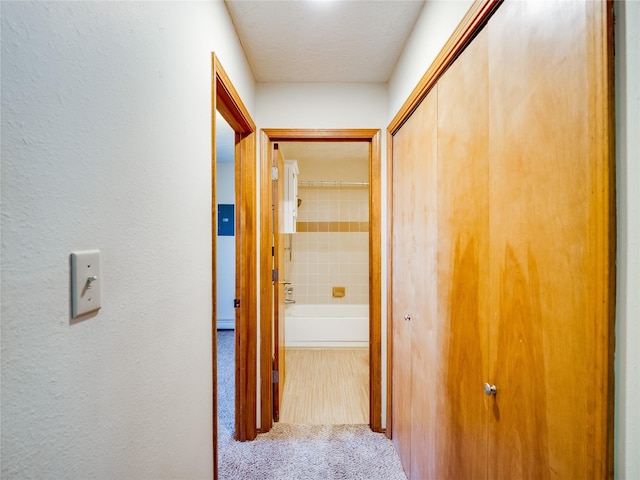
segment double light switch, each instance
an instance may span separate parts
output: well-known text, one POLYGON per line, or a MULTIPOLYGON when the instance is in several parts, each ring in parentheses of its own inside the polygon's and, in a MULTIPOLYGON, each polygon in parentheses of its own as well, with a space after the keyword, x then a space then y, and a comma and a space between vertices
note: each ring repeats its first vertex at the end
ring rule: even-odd
POLYGON ((99 250, 84 251, 71 253, 71 273, 72 317, 74 318, 101 308, 101 287, 100 264, 100 254, 99 250))

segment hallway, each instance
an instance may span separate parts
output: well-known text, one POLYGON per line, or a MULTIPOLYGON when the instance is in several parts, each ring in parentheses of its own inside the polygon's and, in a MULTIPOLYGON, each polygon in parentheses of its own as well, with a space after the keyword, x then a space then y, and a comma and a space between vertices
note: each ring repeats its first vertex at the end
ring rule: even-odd
MULTIPOLYGON (((212 479, 219 469, 223 478, 296 478, 282 466, 299 458, 304 478, 348 477, 320 453, 308 456, 296 450, 304 445, 327 452, 340 427, 304 427, 293 446, 280 441, 284 426, 241 446, 230 440, 234 423, 225 416, 217 433, 212 377, 218 374, 212 354, 218 298, 216 287, 217 204, 232 204, 218 195, 215 140, 217 96, 227 116, 240 109, 236 150, 248 179, 234 211, 248 257, 239 276, 242 306, 231 317, 253 328, 238 344, 253 361, 241 373, 247 438, 268 428, 272 357, 259 333, 268 331, 271 305, 259 306, 272 276, 267 208, 262 208, 274 172, 261 159, 273 141, 290 141, 290 132, 371 131, 366 140, 378 159, 370 173, 370 190, 381 208, 370 211, 371 251, 380 252, 378 263, 371 262, 371 318, 372 422, 374 429, 397 439, 403 424, 393 413, 394 318, 419 350, 426 342, 411 336, 420 314, 394 305, 393 270, 393 131, 406 110, 414 110, 422 93, 438 91, 465 109, 482 103, 501 124, 472 119, 437 102, 447 136, 435 141, 461 161, 439 152, 450 209, 429 217, 462 228, 446 234, 462 246, 438 253, 463 269, 435 271, 456 273, 456 297, 435 312, 456 313, 457 338, 444 328, 427 339, 443 349, 442 365, 455 364, 456 370, 440 370, 435 382, 422 367, 420 391, 399 394, 407 403, 440 389, 471 394, 489 422, 498 390, 502 416, 533 430, 548 416, 546 435, 534 436, 541 449, 524 449, 512 437, 509 422, 497 433, 502 444, 525 453, 540 451, 553 460, 584 458, 605 477, 640 478, 640 397, 640 248, 640 67, 640 1, 485 0, 281 2, 230 0, 186 2, 43 1, 0 1, 2 60, 1 247, 1 479, 212 479), (489 25, 477 16, 511 4, 537 24, 508 35, 509 15, 489 39, 491 62, 477 62, 492 81, 476 82, 470 72, 461 88, 432 86, 466 45, 476 26, 489 25), (502 167, 500 195, 491 193, 482 218, 459 214, 485 204, 459 189, 477 190, 478 177, 458 176, 477 155, 463 155, 473 128, 454 129, 453 120, 489 128, 489 137, 512 138, 514 145, 485 144, 483 160, 502 167), (73 318, 70 254, 100 250, 101 309, 73 318), (491 339, 481 345, 482 364, 466 361, 466 341, 449 350, 449 339, 472 338, 461 318, 482 318, 491 339), (604 259, 611 265, 594 275, 573 274, 560 286, 565 296, 542 294, 548 276, 570 263, 589 269, 604 259), (528 343, 508 334, 529 311, 548 319, 550 326, 528 343), (246 473, 239 464, 214 458, 216 440, 227 436, 226 448, 267 471, 246 473), (543 356, 528 362, 541 381, 527 381, 532 417, 519 407, 530 344, 543 356), (569 202, 581 215, 547 214, 565 198, 558 184, 581 192, 569 202), (569 101, 578 83, 581 89, 600 88, 608 108, 599 108, 591 93, 579 105, 569 101), (559 101, 545 101, 538 87, 522 93, 523 79, 541 78, 559 101), (496 239, 482 252, 464 244, 480 237, 471 227, 480 225, 496 239), (612 301, 604 304, 584 285, 597 278, 600 285, 611 284, 612 301), (585 71, 565 74, 568 61, 586 60, 597 53, 608 53, 585 71), (585 233, 589 245, 569 245, 542 233, 585 233), (561 155, 603 167, 599 173, 580 167, 560 171, 561 155), (595 36, 582 31, 598 19, 594 8, 614 16, 595 36), (464 295, 477 282, 467 272, 477 267, 492 280, 473 295, 464 295), (602 153, 596 155, 571 148, 574 140, 592 139, 602 153), (559 43, 586 45, 586 53, 560 55, 559 43), (485 377, 449 390, 467 374, 468 364, 485 377), (580 422, 578 411, 601 412, 606 422, 580 422), (555 7, 568 28, 551 28, 548 11, 555 7), (598 370, 584 368, 585 358, 614 361, 598 370), (549 166, 543 178, 528 174, 540 158, 549 166), (509 237, 538 225, 535 240, 509 237), (546 122, 555 113, 575 116, 575 122, 546 122), (278 466, 254 457, 262 447, 278 466), (525 65, 518 51, 530 53, 538 65, 525 65), (560 138, 557 150, 534 140, 560 138), (595 224, 604 222, 612 235, 595 234, 595 224), (506 302, 502 291, 517 293, 522 302, 506 302), (597 209, 601 199, 611 205, 611 217, 597 209), (569 326, 565 310, 582 305, 569 326), (564 351, 584 353, 575 364, 564 351), (606 390, 607 396, 595 404, 588 399, 606 390), (604 66, 607 78, 589 79, 604 66), (241 21, 257 49, 244 38, 241 21), (517 258, 502 250, 516 245, 517 258), (596 332, 601 349, 588 339, 596 332), (547 366, 560 373, 544 376, 547 366), (563 441, 575 436, 575 448, 563 441)), ((392 452, 384 437, 358 430, 369 452, 392 452)), ((406 299, 427 304, 425 288, 412 288, 406 299)), ((349 465, 362 453, 340 444, 349 465)), ((507 455, 494 465, 515 466, 515 455, 507 455)), ((370 478, 394 478, 378 469, 370 478)), ((421 199, 425 190, 418 183, 414 198, 421 199)), ((487 428, 473 438, 486 439, 487 428)), ((407 420, 413 431, 426 431, 407 420)))

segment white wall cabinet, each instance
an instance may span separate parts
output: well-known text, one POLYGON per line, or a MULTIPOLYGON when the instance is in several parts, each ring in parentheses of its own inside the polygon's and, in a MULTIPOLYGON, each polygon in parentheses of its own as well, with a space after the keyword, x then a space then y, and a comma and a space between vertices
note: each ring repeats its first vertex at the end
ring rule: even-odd
POLYGON ((296 233, 298 190, 298 182, 299 168, 296 160, 286 160, 284 163, 284 210, 283 233, 296 233))

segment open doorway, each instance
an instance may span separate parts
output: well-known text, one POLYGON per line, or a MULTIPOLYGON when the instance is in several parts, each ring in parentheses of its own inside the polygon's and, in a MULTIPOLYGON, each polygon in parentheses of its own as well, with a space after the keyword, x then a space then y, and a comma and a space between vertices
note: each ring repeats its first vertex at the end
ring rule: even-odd
MULTIPOLYGON (((270 214, 272 205, 271 186, 274 145, 289 142, 351 142, 364 144, 367 154, 369 187, 366 194, 368 207, 368 240, 366 276, 368 283, 367 295, 368 299, 368 346, 368 422, 373 431, 381 431, 382 418, 381 413, 382 390, 381 323, 381 282, 380 269, 381 265, 380 182, 380 131, 367 129, 339 130, 302 130, 264 129, 261 140, 261 226, 261 252, 272 252, 271 232, 274 231, 270 214)), ((260 363, 261 379, 261 431, 268 431, 272 425, 274 408, 272 380, 278 381, 278 374, 271 371, 275 351, 277 347, 273 324, 274 286, 271 256, 265 254, 261 256, 261 335, 260 363)), ((345 228, 337 220, 335 228, 345 228)), ((339 288, 343 285, 331 285, 339 288)))
POLYGON ((364 142, 278 142, 285 165, 294 167, 297 174, 295 233, 286 234, 284 249, 284 270, 286 274, 285 307, 279 321, 284 324, 284 349, 287 374, 279 417, 280 423, 309 424, 369 424, 369 418, 369 195, 369 144, 364 142))
MULTIPOLYGON (((234 216, 235 274, 234 297, 233 301, 235 318, 234 359, 235 382, 233 399, 234 409, 234 439, 242 441, 256 438, 256 394, 257 296, 257 271, 255 263, 257 236, 255 148, 255 125, 242 101, 216 56, 212 52, 212 109, 211 114, 212 134, 212 193, 211 200, 212 254, 212 330, 212 443, 214 462, 214 479, 218 474, 218 427, 217 346, 218 293, 217 289, 218 203, 217 126, 220 116, 232 131, 233 143, 235 198, 234 216)), ((227 216, 228 223, 232 220, 227 216)))
POLYGON ((216 311, 217 365, 218 438, 220 442, 227 441, 234 436, 235 422, 235 314, 234 301, 236 297, 236 230, 235 219, 236 215, 235 160, 235 132, 218 111, 216 113, 215 134, 216 166, 215 193, 217 214, 217 223, 215 227, 216 243, 216 311))

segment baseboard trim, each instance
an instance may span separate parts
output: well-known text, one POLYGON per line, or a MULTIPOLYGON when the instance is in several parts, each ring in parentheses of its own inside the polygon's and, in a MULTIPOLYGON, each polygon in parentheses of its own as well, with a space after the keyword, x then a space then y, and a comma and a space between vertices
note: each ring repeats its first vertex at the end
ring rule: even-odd
POLYGON ((235 328, 235 319, 218 319, 217 321, 216 328, 219 330, 234 330, 235 328))

